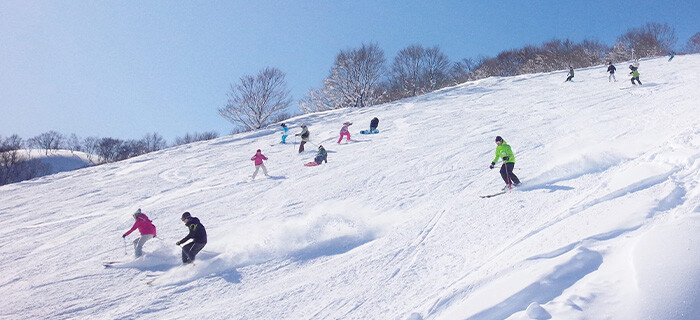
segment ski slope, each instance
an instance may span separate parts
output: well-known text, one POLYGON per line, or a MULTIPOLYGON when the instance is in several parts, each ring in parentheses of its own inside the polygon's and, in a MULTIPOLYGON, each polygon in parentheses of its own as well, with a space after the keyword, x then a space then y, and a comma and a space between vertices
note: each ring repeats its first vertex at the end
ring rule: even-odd
POLYGON ((698 115, 700 55, 643 60, 639 69, 644 86, 630 88, 626 64, 618 64, 618 82, 609 84, 605 66, 577 70, 573 83, 563 83, 567 71, 474 81, 411 99, 362 109, 338 110, 302 116, 288 121, 292 135, 302 123, 308 124, 312 139, 304 153, 296 154, 297 144, 281 145, 278 127, 170 148, 119 162, 67 172, 0 187, 1 269, 0 294, 4 299, 0 319, 348 319, 695 319, 700 312, 700 173, 700 119, 698 115), (515 151, 515 172, 524 184, 505 194, 483 200, 478 196, 499 191, 504 184, 498 172, 487 167, 494 157, 495 135, 501 135, 515 151), (180 248, 174 244, 188 233, 179 218, 184 210, 199 218, 207 229, 209 242, 194 265, 180 266, 180 248), (159 238, 146 243, 143 257, 132 261, 134 233, 124 242, 120 236, 131 227, 135 210, 140 207, 157 226, 159 238), (263 150, 270 177, 251 179, 255 149, 263 150), (328 163, 315 167, 302 166, 313 159, 318 143, 328 149, 328 163), (350 120, 353 143, 335 144, 341 125, 350 120), (380 118, 379 135, 359 135, 374 116, 380 118), (126 261, 111 268, 102 267, 104 261, 126 261))

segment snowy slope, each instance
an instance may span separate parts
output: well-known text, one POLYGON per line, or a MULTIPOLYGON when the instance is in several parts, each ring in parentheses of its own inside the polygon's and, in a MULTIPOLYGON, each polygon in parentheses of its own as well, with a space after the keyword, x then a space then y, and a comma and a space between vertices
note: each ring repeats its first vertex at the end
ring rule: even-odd
POLYGON ((604 66, 576 71, 575 83, 563 83, 567 71, 477 81, 408 100, 357 110, 339 110, 304 116, 289 122, 294 134, 302 123, 308 124, 313 138, 304 154, 296 154, 296 145, 278 145, 279 131, 265 130, 175 147, 123 161, 0 187, 2 230, 0 295, 6 298, 0 319, 146 319, 369 319, 692 319, 700 313, 700 198, 697 185, 700 180, 700 118, 697 114, 700 55, 641 61, 642 87, 632 88, 621 71, 617 83, 608 83, 604 66), (103 268, 102 261, 129 260, 133 250, 119 238, 134 223, 130 213, 140 207, 157 225, 159 238, 146 243, 144 257, 110 268, 103 268), (516 170, 524 185, 506 194, 483 200, 478 196, 497 191, 504 185, 497 171, 487 169, 494 156, 494 136, 501 135, 515 150, 516 170), (202 219, 210 239, 194 266, 180 266, 177 242, 187 231, 178 218, 185 210, 202 219), (271 178, 248 179, 254 170, 251 158, 259 147, 269 159, 267 165, 271 178), (328 164, 304 168, 320 142, 329 150, 328 164), (352 121, 353 142, 339 145, 334 142, 343 121, 352 121), (358 135, 375 115, 380 119, 380 135, 358 135))

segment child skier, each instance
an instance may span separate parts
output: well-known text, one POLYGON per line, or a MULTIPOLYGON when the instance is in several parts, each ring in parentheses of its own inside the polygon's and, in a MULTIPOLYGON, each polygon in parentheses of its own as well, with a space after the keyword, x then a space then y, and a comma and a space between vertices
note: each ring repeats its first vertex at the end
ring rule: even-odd
POLYGON ((178 246, 192 238, 194 240, 188 244, 187 244, 182 247, 182 260, 183 264, 188 264, 193 262, 197 253, 207 244, 207 236, 205 228, 201 223, 198 218, 194 217, 193 218, 189 212, 184 212, 181 217, 181 219, 189 229, 189 233, 182 240, 175 242, 178 246))
POLYGON ((130 230, 123 234, 123 239, 135 230, 138 229, 141 236, 133 241, 134 248, 135 252, 135 257, 139 258, 142 254, 142 250, 144 243, 156 236, 156 228, 145 214, 142 213, 140 207, 133 215, 135 222, 130 230))
POLYGON ((268 176, 268 174, 265 166, 263 162, 263 160, 267 160, 269 159, 262 154, 260 149, 258 149, 256 153, 251 159, 251 161, 254 161, 255 167, 255 171, 253 175, 252 174, 252 179, 256 179, 255 178, 260 168, 262 168, 265 176, 268 176))
POLYGON ((337 143, 340 144, 342 140, 343 136, 346 136, 346 141, 350 141, 351 139, 351 137, 348 128, 348 127, 353 124, 349 122, 345 122, 342 127, 340 131, 340 136, 337 143))
POLYGON ((516 175, 512 172, 514 168, 515 160, 514 155, 510 146, 499 136, 496 136, 495 142, 497 145, 495 152, 495 157, 489 167, 492 170, 500 159, 504 160, 500 170, 501 175, 506 184, 506 185, 503 189, 511 188, 511 186, 518 186, 520 183, 520 181, 516 175))
POLYGON ((569 71, 570 72, 566 75, 568 76, 566 80, 564 81, 567 82, 571 81, 571 83, 574 76, 574 70, 572 66, 570 66, 569 71))
POLYGON ((607 71, 609 74, 609 82, 613 82, 612 81, 616 82, 615 74, 616 68, 612 63, 613 62, 608 62, 608 66, 607 71))
POLYGON ((317 154, 316 155, 314 161, 305 164, 305 166, 315 166, 320 165, 324 160, 327 164, 327 153, 325 149, 322 145, 319 145, 317 154))
POLYGON ((286 143, 286 139, 288 135, 288 128, 285 123, 282 123, 281 126, 283 131, 282 134, 282 138, 281 143, 285 144, 286 143))
POLYGON ((638 67, 634 66, 635 65, 630 65, 629 67, 632 71, 628 74, 632 75, 631 81, 633 85, 637 85, 635 84, 635 80, 640 84, 638 85, 642 85, 641 81, 639 80, 639 76, 638 67))

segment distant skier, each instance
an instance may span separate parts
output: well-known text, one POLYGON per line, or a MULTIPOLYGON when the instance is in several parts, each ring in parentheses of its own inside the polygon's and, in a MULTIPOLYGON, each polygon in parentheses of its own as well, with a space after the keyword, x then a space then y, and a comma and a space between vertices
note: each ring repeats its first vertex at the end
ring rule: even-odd
POLYGON ((504 190, 513 186, 517 186, 520 184, 520 180, 518 178, 513 172, 514 167, 515 163, 515 158, 510 146, 499 136, 496 136, 495 142, 497 145, 495 152, 495 157, 489 167, 490 169, 494 168, 499 159, 503 159, 503 163, 500 170, 501 175, 506 184, 504 190))
POLYGON ((613 82, 612 81, 616 82, 615 74, 616 68, 612 63, 613 62, 608 62, 608 66, 607 71, 609 74, 609 82, 613 82))
POLYGON ((319 145, 317 153, 315 157, 314 161, 305 164, 305 166, 316 166, 321 164, 325 161, 327 164, 327 152, 323 146, 319 145))
POLYGON ((135 230, 138 229, 141 236, 133 241, 135 257, 139 258, 142 254, 142 250, 144 243, 156 236, 156 228, 146 215, 142 213, 140 208, 132 215, 135 221, 131 229, 122 235, 123 239, 135 230))
POLYGON ((255 171, 253 175, 252 174, 252 179, 256 179, 255 178, 260 168, 262 168, 265 176, 268 176, 268 174, 265 166, 263 162, 263 160, 267 160, 269 159, 262 154, 260 149, 258 149, 256 153, 251 159, 251 161, 254 161, 255 167, 255 171))
POLYGON ((288 128, 285 123, 282 123, 281 125, 283 132, 282 131, 282 136, 281 143, 285 144, 286 143, 286 139, 288 135, 288 128))
POLYGON ((567 80, 566 78, 565 82, 572 82, 572 80, 574 77, 574 70, 572 66, 570 66, 569 69, 569 71, 567 75, 567 80))
POLYGON ((668 54, 670 54, 670 56, 668 60, 669 63, 675 56, 675 52, 673 51, 672 51, 668 54))
POLYGON ((195 259, 195 257, 198 253, 207 243, 207 234, 204 227, 196 217, 192 217, 189 212, 184 212, 181 217, 181 219, 189 229, 189 233, 182 240, 175 242, 178 246, 184 243, 190 239, 193 239, 193 241, 183 246, 182 247, 182 258, 183 264, 187 264, 192 263, 195 259))
POLYGON ((346 141, 350 141, 351 139, 351 138, 348 127, 353 124, 350 122, 345 122, 342 127, 340 131, 340 136, 337 143, 340 144, 343 138, 343 136, 346 136, 346 141))
POLYGON ((310 133, 305 124, 303 124, 301 125, 302 131, 299 133, 294 135, 296 136, 300 136, 302 140, 301 141, 298 152, 301 153, 304 151, 304 147, 305 143, 309 141, 309 139, 310 133))
POLYGON ((637 81, 639 85, 642 85, 641 81, 639 80, 639 76, 638 67, 634 66, 635 65, 630 65, 629 67, 631 71, 629 74, 632 75, 631 81, 633 85, 637 85, 635 84, 635 80, 637 81))
POLYGON ((370 125, 370 132, 372 132, 376 130, 378 128, 379 120, 377 117, 375 117, 371 120, 370 125))

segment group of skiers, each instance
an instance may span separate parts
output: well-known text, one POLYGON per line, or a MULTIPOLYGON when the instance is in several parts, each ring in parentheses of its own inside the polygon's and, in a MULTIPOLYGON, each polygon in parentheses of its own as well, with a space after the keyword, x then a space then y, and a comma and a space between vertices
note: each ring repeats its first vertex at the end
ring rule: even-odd
MULTIPOLYGON (((628 74, 631 75, 631 83, 636 86, 637 84, 642 85, 641 80, 640 82, 639 75, 640 75, 638 70, 639 66, 639 62, 635 62, 631 64, 630 63, 629 68, 632 71, 628 74)), ((607 71, 609 74, 608 78, 610 82, 617 82, 615 77, 616 67, 609 60, 607 71)), ((567 74, 567 78, 564 82, 571 82, 574 77, 574 69, 570 66, 567 74)), ((674 53, 671 57, 668 61, 672 61, 674 53)))
MULTIPOLYGON (((201 223, 198 218, 194 217, 188 212, 184 212, 180 218, 188 228, 190 232, 183 238, 175 243, 179 246, 191 239, 194 241, 182 246, 182 260, 183 264, 188 264, 193 262, 197 254, 207 244, 207 236, 205 228, 201 223)), ((140 236, 133 241, 135 257, 141 257, 143 246, 147 241, 156 237, 156 227, 148 217, 139 209, 132 214, 135 221, 131 229, 122 235, 124 239, 135 230, 139 230, 140 236)))

